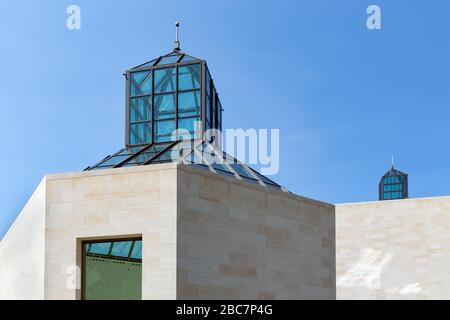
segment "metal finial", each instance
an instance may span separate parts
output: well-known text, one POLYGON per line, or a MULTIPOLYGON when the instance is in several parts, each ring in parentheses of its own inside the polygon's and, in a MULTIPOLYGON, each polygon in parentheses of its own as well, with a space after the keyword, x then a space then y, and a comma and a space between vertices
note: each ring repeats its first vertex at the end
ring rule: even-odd
POLYGON ((394 155, 392 152, 391 164, 392 162, 392 168, 394 168, 394 155))
POLYGON ((176 37, 174 51, 178 51, 182 50, 180 48, 179 33, 179 29, 180 23, 178 22, 175 23, 176 31, 176 37))

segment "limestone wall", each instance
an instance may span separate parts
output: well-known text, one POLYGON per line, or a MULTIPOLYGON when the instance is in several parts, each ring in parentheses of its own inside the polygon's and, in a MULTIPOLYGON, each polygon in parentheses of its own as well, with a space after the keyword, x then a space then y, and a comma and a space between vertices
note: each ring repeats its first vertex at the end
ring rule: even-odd
POLYGON ((432 198, 345 204, 336 206, 337 295, 337 299, 450 299, 450 197, 432 198))
POLYGON ((81 281, 79 269, 76 275, 76 286, 73 285, 74 270, 81 265, 81 240, 143 236, 142 295, 143 299, 176 299, 176 166, 171 164, 132 168, 114 169, 70 174, 52 175, 48 177, 47 188, 45 285, 45 299, 79 299, 81 295, 79 290, 81 281))
POLYGON ((35 191, 25 206, 8 232, 0 243, 0 300, 36 300, 43 299, 44 295, 44 267, 45 199, 46 180, 44 179, 35 191))
POLYGON ((40 185, 0 245, 0 299, 81 299, 81 241, 88 240, 141 236, 143 240, 142 299, 333 299, 335 295, 335 275, 334 206, 258 185, 254 185, 193 167, 165 164, 129 168, 50 175, 40 185))
POLYGON ((239 181, 233 177, 227 177, 196 168, 182 166, 178 171, 178 183, 177 298, 182 299, 335 299, 334 222, 334 206, 292 195, 281 191, 239 181))

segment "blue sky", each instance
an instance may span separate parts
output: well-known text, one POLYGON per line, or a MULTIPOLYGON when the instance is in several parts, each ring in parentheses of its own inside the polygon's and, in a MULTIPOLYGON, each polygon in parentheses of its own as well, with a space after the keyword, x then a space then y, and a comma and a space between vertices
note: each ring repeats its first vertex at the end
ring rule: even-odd
POLYGON ((173 23, 178 20, 182 23, 181 34, 182 49, 187 53, 207 60, 223 103, 225 128, 279 128, 281 137, 280 173, 272 178, 295 193, 333 203, 376 200, 379 177, 390 167, 390 154, 395 152, 397 168, 410 173, 410 197, 449 195, 450 191, 449 106, 450 43, 448 39, 450 2, 445 0, 423 1, 346 0, 274 1, 137 1, 76 0, 70 1, 18 1, 0 1, 0 109, 0 143, 2 148, 0 160, 0 239, 7 230, 45 174, 80 170, 122 147, 124 140, 124 70, 171 51, 174 37, 173 23), (76 32, 66 29, 66 8, 71 4, 80 5, 82 12, 82 29, 76 32), (369 4, 378 4, 382 11, 382 30, 369 31, 366 27, 366 9, 369 4))

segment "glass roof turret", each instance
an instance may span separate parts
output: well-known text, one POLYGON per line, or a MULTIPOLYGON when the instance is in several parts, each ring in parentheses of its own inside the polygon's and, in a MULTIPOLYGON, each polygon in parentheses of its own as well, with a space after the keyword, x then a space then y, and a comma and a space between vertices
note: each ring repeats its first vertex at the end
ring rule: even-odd
POLYGON ((206 61, 187 54, 181 50, 178 35, 178 23, 177 25, 177 36, 173 51, 132 68, 126 71, 126 119, 125 146, 117 152, 86 168, 85 171, 100 170, 166 163, 170 162, 180 164, 190 165, 251 183, 282 190, 288 192, 285 188, 223 152, 220 147, 220 139, 213 140, 211 136, 204 134, 210 129, 222 131, 222 115, 223 109, 206 61))
POLYGON ((183 52, 179 46, 178 36, 173 51, 130 69, 126 71, 126 146, 137 146, 155 143, 163 143, 185 139, 188 132, 192 139, 202 139, 204 132, 210 129, 222 129, 222 106, 205 60, 194 57, 183 52), (174 134, 174 130, 184 130, 185 134, 174 134))
POLYGON ((394 168, 393 164, 391 169, 384 174, 381 179, 379 185, 379 200, 383 201, 386 200, 391 200, 404 199, 408 198, 408 174, 394 168))

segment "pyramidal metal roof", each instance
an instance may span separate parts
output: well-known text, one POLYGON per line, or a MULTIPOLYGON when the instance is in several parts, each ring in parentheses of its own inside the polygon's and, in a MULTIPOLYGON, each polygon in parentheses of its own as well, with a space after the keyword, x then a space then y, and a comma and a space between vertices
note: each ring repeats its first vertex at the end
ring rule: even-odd
POLYGON ((84 171, 87 171, 127 167, 165 163, 174 163, 192 165, 209 171, 213 173, 234 177, 239 180, 257 184, 267 187, 279 189, 288 192, 285 188, 245 164, 230 156, 214 145, 210 143, 199 140, 186 140, 164 143, 151 144, 143 146, 127 147, 120 150, 112 155, 106 157, 95 165, 87 167, 84 171))
POLYGON ((383 177, 390 176, 406 175, 408 174, 401 171, 394 168, 394 166, 392 166, 383 176, 383 177))
POLYGON ((172 52, 151 60, 143 64, 142 64, 130 69, 132 70, 157 66, 167 65, 186 62, 197 61, 202 61, 202 59, 191 56, 186 54, 180 50, 178 50, 174 49, 172 52))

